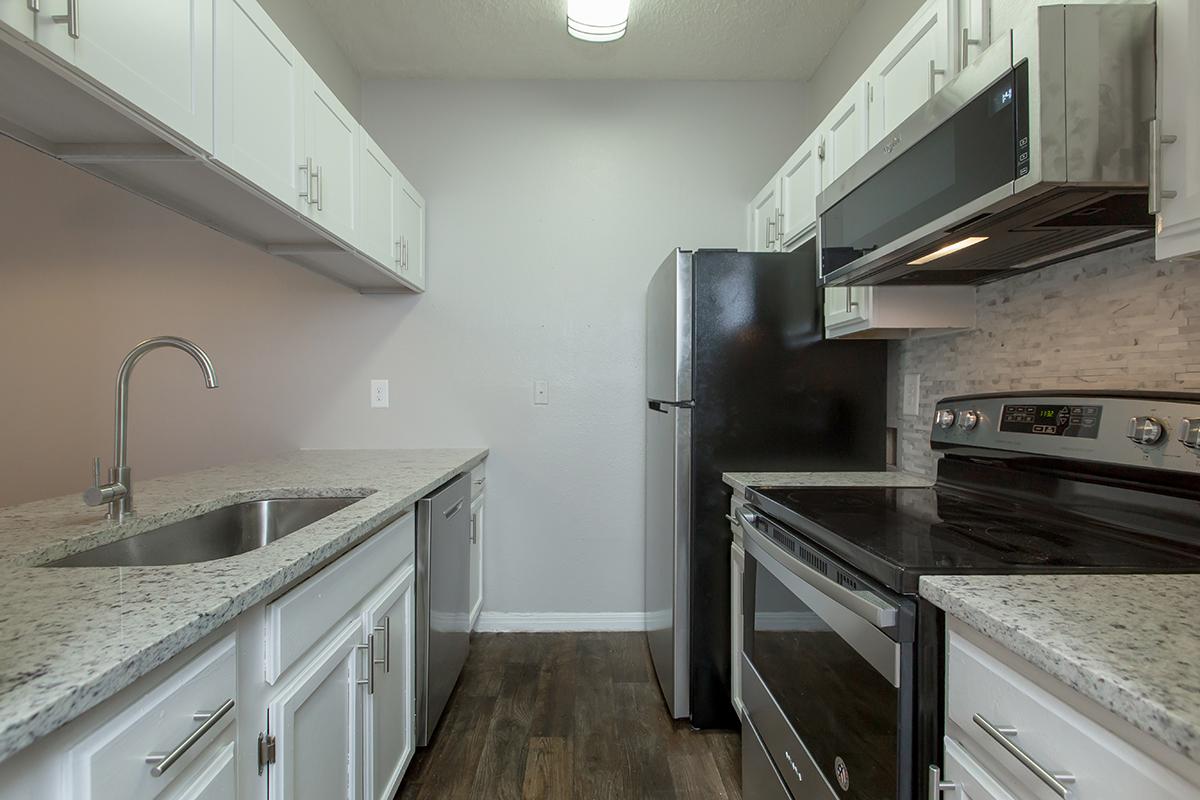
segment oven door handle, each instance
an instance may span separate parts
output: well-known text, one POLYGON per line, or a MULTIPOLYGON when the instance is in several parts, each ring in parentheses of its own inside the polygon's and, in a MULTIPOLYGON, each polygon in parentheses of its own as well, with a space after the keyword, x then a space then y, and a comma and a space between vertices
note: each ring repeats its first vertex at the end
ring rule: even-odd
POLYGON ((881 630, 896 627, 898 611, 895 606, 870 590, 853 590, 828 577, 786 551, 755 528, 753 523, 755 515, 747 513, 744 506, 737 510, 737 517, 744 534, 769 553, 789 571, 808 584, 881 630))

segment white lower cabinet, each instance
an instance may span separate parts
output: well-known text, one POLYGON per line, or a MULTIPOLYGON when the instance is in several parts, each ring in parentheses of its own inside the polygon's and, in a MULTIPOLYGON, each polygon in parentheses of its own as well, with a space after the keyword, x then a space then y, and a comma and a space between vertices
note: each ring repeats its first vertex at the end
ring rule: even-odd
POLYGON ((267 735, 274 737, 275 763, 268 765, 267 782, 269 800, 357 800, 362 797, 363 772, 361 719, 362 695, 359 685, 361 663, 360 646, 364 640, 362 619, 354 619, 339 630, 276 696, 267 709, 267 735))
POLYGON ((732 704, 739 717, 744 717, 744 707, 742 699, 741 666, 741 657, 744 633, 743 606, 743 581, 745 561, 745 555, 743 547, 735 541, 731 547, 730 585, 731 589, 731 664, 730 675, 732 704))
MULTIPOLYGON (((1015 798, 1052 798, 1069 796, 1075 800, 1111 800, 1115 798, 1144 798, 1156 800, 1196 800, 1200 789, 1191 776, 1200 771, 1187 761, 1188 778, 1175 771, 1170 764, 1180 757, 1111 712, 950 617, 946 665, 946 708, 943 780, 955 787, 941 792, 946 800, 1011 800, 1015 798)), ((930 786, 929 797, 938 794, 930 786)))
POLYGON ((470 581, 470 626, 473 630, 481 612, 483 601, 483 549, 486 509, 486 494, 482 489, 472 498, 471 516, 470 581))
POLYGON ((372 800, 391 800, 415 751, 415 730, 413 724, 415 709, 415 564, 411 564, 386 584, 364 613, 364 624, 368 632, 367 669, 367 692, 365 696, 364 727, 368 734, 368 746, 364 749, 366 783, 363 796, 372 800))

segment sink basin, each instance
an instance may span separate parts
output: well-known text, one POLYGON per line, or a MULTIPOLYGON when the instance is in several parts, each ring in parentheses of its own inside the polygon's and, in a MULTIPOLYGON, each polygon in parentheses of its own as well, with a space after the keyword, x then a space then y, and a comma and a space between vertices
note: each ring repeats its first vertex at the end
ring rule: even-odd
POLYGON ((260 548, 358 501, 362 497, 329 497, 325 498, 287 498, 259 500, 235 504, 88 550, 42 565, 47 567, 154 566, 203 562, 244 553, 260 548))

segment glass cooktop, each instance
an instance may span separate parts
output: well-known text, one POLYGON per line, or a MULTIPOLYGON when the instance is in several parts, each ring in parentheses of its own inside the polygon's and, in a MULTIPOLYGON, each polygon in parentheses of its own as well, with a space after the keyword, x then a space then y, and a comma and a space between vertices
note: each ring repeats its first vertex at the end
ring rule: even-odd
POLYGON ((895 591, 914 595, 921 574, 1011 574, 1045 572, 1200 572, 1200 543, 1186 544, 1111 526, 1043 504, 1011 502, 1004 498, 963 493, 950 488, 763 488, 753 488, 748 499, 763 511, 895 591))

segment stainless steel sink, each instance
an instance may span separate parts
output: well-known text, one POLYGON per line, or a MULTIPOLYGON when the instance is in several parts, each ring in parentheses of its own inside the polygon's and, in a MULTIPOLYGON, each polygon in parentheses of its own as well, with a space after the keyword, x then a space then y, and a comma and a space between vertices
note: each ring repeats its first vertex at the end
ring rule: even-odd
POLYGON ((327 498, 288 498, 259 500, 235 504, 104 545, 43 565, 47 567, 104 566, 155 566, 203 562, 249 552, 296 531, 357 501, 362 497, 331 497, 327 498))

